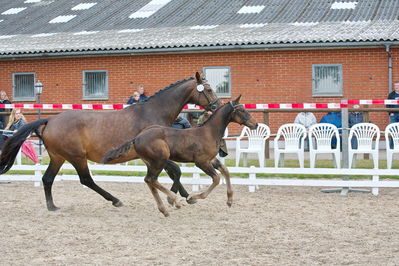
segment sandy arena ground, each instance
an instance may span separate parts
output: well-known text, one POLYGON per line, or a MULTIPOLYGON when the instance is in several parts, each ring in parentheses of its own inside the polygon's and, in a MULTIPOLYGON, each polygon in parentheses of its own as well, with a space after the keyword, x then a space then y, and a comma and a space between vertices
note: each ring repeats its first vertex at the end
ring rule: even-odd
POLYGON ((220 186, 207 198, 194 205, 184 205, 181 210, 170 209, 170 217, 166 218, 158 211, 152 196, 145 184, 121 183, 98 183, 105 189, 120 199, 126 205, 117 209, 97 194, 75 182, 56 182, 53 191, 56 205, 62 209, 56 212, 47 212, 45 205, 43 188, 34 187, 31 182, 13 182, 9 184, 0 184, 0 265, 399 265, 399 189, 381 189, 378 197, 369 194, 351 193, 347 196, 321 193, 318 188, 280 187, 262 187, 255 193, 249 193, 246 186, 234 186, 235 200, 231 209, 226 206, 225 184, 220 186))

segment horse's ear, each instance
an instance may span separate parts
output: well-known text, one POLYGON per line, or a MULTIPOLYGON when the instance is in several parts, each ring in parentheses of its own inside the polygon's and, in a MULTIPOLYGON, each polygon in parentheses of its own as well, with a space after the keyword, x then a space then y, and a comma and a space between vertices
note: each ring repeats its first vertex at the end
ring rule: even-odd
POLYGON ((233 99, 233 104, 236 105, 238 105, 241 97, 243 95, 240 94, 234 101, 233 99))
POLYGON ((203 83, 203 79, 202 75, 198 72, 197 71, 195 76, 196 78, 197 84, 202 84, 203 83))

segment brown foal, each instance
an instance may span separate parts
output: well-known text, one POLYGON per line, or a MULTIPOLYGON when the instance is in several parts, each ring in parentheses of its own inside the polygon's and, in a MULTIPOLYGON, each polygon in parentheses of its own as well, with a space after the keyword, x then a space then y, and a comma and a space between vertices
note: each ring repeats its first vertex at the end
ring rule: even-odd
POLYGON ((185 130, 161 126, 151 126, 142 131, 138 136, 119 147, 106 153, 103 162, 106 163, 117 159, 124 154, 134 149, 137 155, 144 161, 147 166, 147 173, 145 180, 151 191, 157 204, 158 208, 165 216, 169 215, 158 193, 158 190, 166 194, 168 198, 168 202, 178 208, 182 207, 177 201, 177 196, 161 185, 157 179, 168 160, 180 162, 192 162, 207 174, 212 177, 213 182, 206 191, 191 196, 190 199, 194 200, 199 199, 205 199, 209 194, 220 182, 220 177, 216 170, 217 169, 225 176, 227 187, 227 192, 228 198, 227 203, 230 207, 232 203, 232 191, 230 179, 227 168, 221 164, 219 160, 215 158, 219 150, 220 142, 226 128, 230 122, 235 122, 241 125, 245 125, 253 129, 257 129, 257 123, 253 117, 239 103, 240 97, 224 105, 218 109, 216 111, 203 126, 197 128, 183 129, 185 130))

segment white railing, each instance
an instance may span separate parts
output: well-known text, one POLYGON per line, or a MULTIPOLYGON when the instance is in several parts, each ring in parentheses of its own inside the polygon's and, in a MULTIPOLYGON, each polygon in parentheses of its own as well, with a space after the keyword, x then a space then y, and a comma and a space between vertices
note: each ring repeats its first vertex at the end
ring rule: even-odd
MULTIPOLYGON (((352 169, 320 168, 277 168, 267 167, 261 168, 252 166, 250 167, 228 167, 231 174, 248 174, 248 178, 231 178, 232 184, 237 185, 244 185, 248 186, 250 192, 254 192, 258 186, 303 186, 326 187, 359 188, 372 188, 371 192, 375 195, 379 193, 378 189, 382 187, 399 187, 399 181, 391 180, 380 180, 379 176, 399 176, 399 169, 352 169), (348 176, 355 175, 368 176, 372 176, 371 180, 318 179, 317 175, 348 176), (258 174, 272 174, 309 175, 309 178, 304 179, 292 178, 271 178, 259 177, 258 174), (315 175, 315 178, 310 178, 315 175)), ((89 164, 90 171, 110 171, 133 172, 142 172, 142 176, 115 176, 93 175, 94 181, 115 182, 136 182, 140 183, 144 182, 144 176, 147 170, 146 166, 136 165, 109 165, 89 164)), ((47 165, 20 165, 16 164, 10 170, 28 170, 35 171, 34 175, 22 175, 6 174, 0 175, 0 181, 33 181, 37 186, 40 185, 42 174, 47 169, 47 165)), ((192 185, 193 192, 198 190, 200 185, 204 185, 211 184, 212 181, 210 177, 201 177, 202 172, 199 168, 183 166, 181 169, 182 173, 192 174, 192 177, 181 177, 182 184, 192 185)), ((78 175, 58 175, 55 181, 68 180, 79 180, 78 175)), ((172 180, 167 177, 159 177, 161 183, 172 183, 172 180)), ((74 169, 71 164, 64 164, 62 169, 74 169)))

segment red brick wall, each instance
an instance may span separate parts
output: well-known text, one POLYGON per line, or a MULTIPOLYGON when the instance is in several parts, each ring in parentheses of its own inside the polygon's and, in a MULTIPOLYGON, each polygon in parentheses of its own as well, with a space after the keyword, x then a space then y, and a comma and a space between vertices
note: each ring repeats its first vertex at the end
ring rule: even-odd
MULTIPOLYGON (((312 102, 339 102, 342 98, 312 97, 312 64, 343 64, 343 82, 344 98, 351 99, 385 99, 388 92, 388 61, 385 48, 364 49, 305 50, 208 53, 116 56, 10 60, 0 61, 0 89, 4 89, 12 97, 12 74, 19 72, 35 72, 37 77, 44 85, 42 97, 42 103, 125 103, 127 99, 140 83, 144 85, 147 95, 151 95, 158 90, 179 80, 193 76, 196 71, 201 71, 204 66, 231 66, 232 92, 233 97, 243 94, 242 103, 289 103, 312 102), (82 101, 82 74, 83 70, 107 70, 109 75, 109 101, 82 101)), ((269 116, 273 134, 281 124, 293 121, 296 114, 274 113, 269 116)), ((386 112, 370 114, 370 119, 382 128, 386 126, 387 116, 386 112)), ((399 80, 398 64, 398 49, 392 49, 394 80, 399 80)), ((263 116, 258 112, 255 116, 262 122, 263 116)), ((238 133, 238 127, 233 127, 232 133, 238 133)), ((316 113, 318 120, 324 114, 316 113)))

